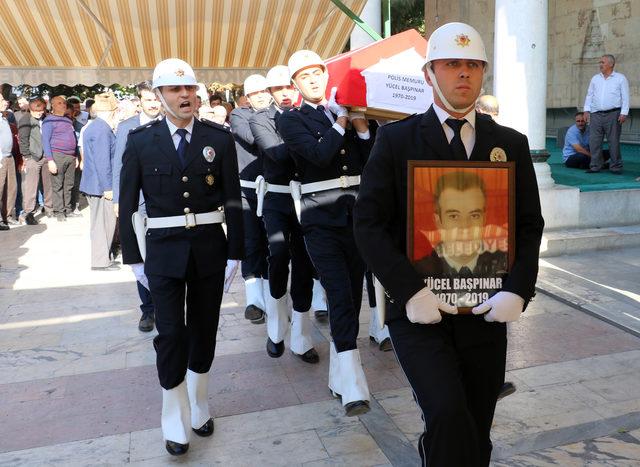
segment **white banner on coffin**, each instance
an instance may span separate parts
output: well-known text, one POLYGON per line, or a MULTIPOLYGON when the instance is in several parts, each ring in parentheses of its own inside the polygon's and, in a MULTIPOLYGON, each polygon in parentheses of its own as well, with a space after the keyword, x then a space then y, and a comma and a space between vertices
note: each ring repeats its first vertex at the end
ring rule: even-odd
POLYGON ((418 53, 412 48, 382 60, 361 72, 366 84, 366 91, 367 107, 381 109, 410 114, 425 112, 433 101, 432 89, 426 82, 421 69, 425 59, 418 53))

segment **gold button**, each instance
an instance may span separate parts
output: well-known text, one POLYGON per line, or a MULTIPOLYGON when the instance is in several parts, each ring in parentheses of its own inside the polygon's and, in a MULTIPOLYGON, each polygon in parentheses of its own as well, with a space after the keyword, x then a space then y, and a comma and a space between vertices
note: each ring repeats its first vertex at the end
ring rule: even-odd
POLYGON ((346 166, 342 166, 342 170, 345 171, 347 171, 348 167, 345 165, 346 166))
POLYGON ((184 192, 183 195, 184 198, 188 198, 190 196, 189 192, 184 192))
POLYGON ((340 152, 341 155, 347 154, 346 153, 345 149, 341 149, 340 152))
POLYGON ((190 209, 187 207, 184 208, 184 213, 186 214, 190 213, 190 209))
POLYGON ((187 182, 188 181, 188 177, 187 176, 183 176, 182 179, 183 182, 187 182))

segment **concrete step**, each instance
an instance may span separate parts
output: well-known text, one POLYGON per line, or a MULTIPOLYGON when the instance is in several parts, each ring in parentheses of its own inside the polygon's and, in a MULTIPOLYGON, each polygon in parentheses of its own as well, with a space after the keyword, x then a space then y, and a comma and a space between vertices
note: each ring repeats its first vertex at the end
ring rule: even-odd
POLYGON ((595 228, 554 230, 544 233, 540 250, 540 257, 551 257, 588 251, 636 246, 640 246, 640 224, 636 225, 595 228))

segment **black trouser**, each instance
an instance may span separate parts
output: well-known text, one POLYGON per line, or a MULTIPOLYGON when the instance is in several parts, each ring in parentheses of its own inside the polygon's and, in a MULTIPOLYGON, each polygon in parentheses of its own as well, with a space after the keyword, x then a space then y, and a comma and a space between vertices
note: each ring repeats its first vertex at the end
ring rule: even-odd
POLYGON ((263 219, 267 233, 269 253, 268 262, 268 273, 271 296, 276 299, 280 298, 286 294, 289 272, 289 262, 291 262, 291 294, 293 310, 300 312, 307 312, 311 306, 313 287, 313 268, 305 247, 302 231, 296 216, 291 197, 286 194, 268 193, 265 198, 263 209, 263 219), (286 197, 282 199, 275 198, 281 196, 286 197))
POLYGON ((356 343, 359 327, 358 319, 360 312, 365 265, 359 254, 355 241, 351 224, 346 227, 334 227, 313 225, 304 227, 304 237, 309 255, 316 270, 327 297, 331 333, 337 352, 352 350, 358 348, 356 343))
POLYGON ((141 302, 140 309, 143 314, 149 314, 154 312, 154 307, 151 294, 149 290, 143 285, 138 281, 136 282, 139 295, 141 302))
POLYGON ((376 307, 376 303, 375 288, 373 279, 373 275, 371 271, 367 270, 365 274, 366 287, 367 291, 367 295, 370 308, 376 307))
POLYGON ((242 196, 243 219, 245 240, 245 256, 241 263, 241 271, 243 279, 248 279, 253 277, 267 279, 268 277, 268 266, 267 262, 268 248, 267 237, 264 224, 261 218, 256 216, 257 202, 256 197, 246 196, 243 187, 242 196))
POLYGON ((155 318, 158 334, 154 339, 154 345, 157 355, 156 361, 160 385, 167 390, 174 388, 184 380, 187 368, 199 374, 209 372, 214 356, 220 307, 223 292, 224 270, 206 277, 198 277, 194 259, 191 255, 188 263, 185 278, 177 278, 147 274, 153 302, 155 306, 155 318), (185 291, 186 293, 186 326, 185 323, 185 291))
POLYGON ((53 209, 55 214, 67 214, 73 212, 75 206, 72 206, 72 192, 75 182, 75 172, 76 156, 53 152, 53 159, 57 167, 57 173, 51 176, 51 181, 53 200, 53 209))
POLYGON ((425 429, 419 440, 418 447, 424 465, 454 467, 489 466, 492 447, 490 433, 497 397, 504 382, 507 338, 505 323, 487 323, 482 316, 465 315, 461 316, 445 316, 441 323, 431 325, 413 324, 404 318, 388 322, 390 335, 397 358, 413 390, 416 400, 422 411, 425 429))

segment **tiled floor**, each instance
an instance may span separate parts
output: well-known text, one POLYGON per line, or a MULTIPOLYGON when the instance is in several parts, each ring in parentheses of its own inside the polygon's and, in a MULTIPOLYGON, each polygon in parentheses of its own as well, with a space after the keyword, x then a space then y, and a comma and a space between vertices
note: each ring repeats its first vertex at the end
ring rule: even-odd
MULTIPOLYGON (((150 335, 137 331, 137 296, 131 272, 125 267, 119 272, 93 272, 88 269, 88 230, 86 217, 61 224, 50 221, 35 227, 21 227, 3 233, 0 257, 0 465, 73 465, 114 464, 165 465, 177 462, 164 452, 159 426, 161 399, 150 335)), ((216 417, 216 432, 211 439, 194 439, 186 463, 192 465, 416 465, 415 442, 423 426, 408 387, 392 353, 381 353, 367 338, 369 311, 366 305, 362 311, 359 347, 374 401, 372 412, 358 419, 345 418, 341 406, 327 391, 328 353, 327 324, 314 322, 314 339, 321 358, 320 365, 306 365, 288 351, 278 360, 265 355, 265 325, 253 325, 244 319, 243 287, 238 279, 224 298, 214 364, 210 376, 210 405, 216 417)), ((539 293, 521 320, 509 328, 508 378, 518 385, 518 392, 498 404, 493 433, 497 465, 544 465, 545 459, 558 460, 560 466, 568 459, 592 459, 613 464, 639 459, 637 432, 617 433, 619 422, 634 430, 640 426, 640 392, 640 339, 539 293)))

